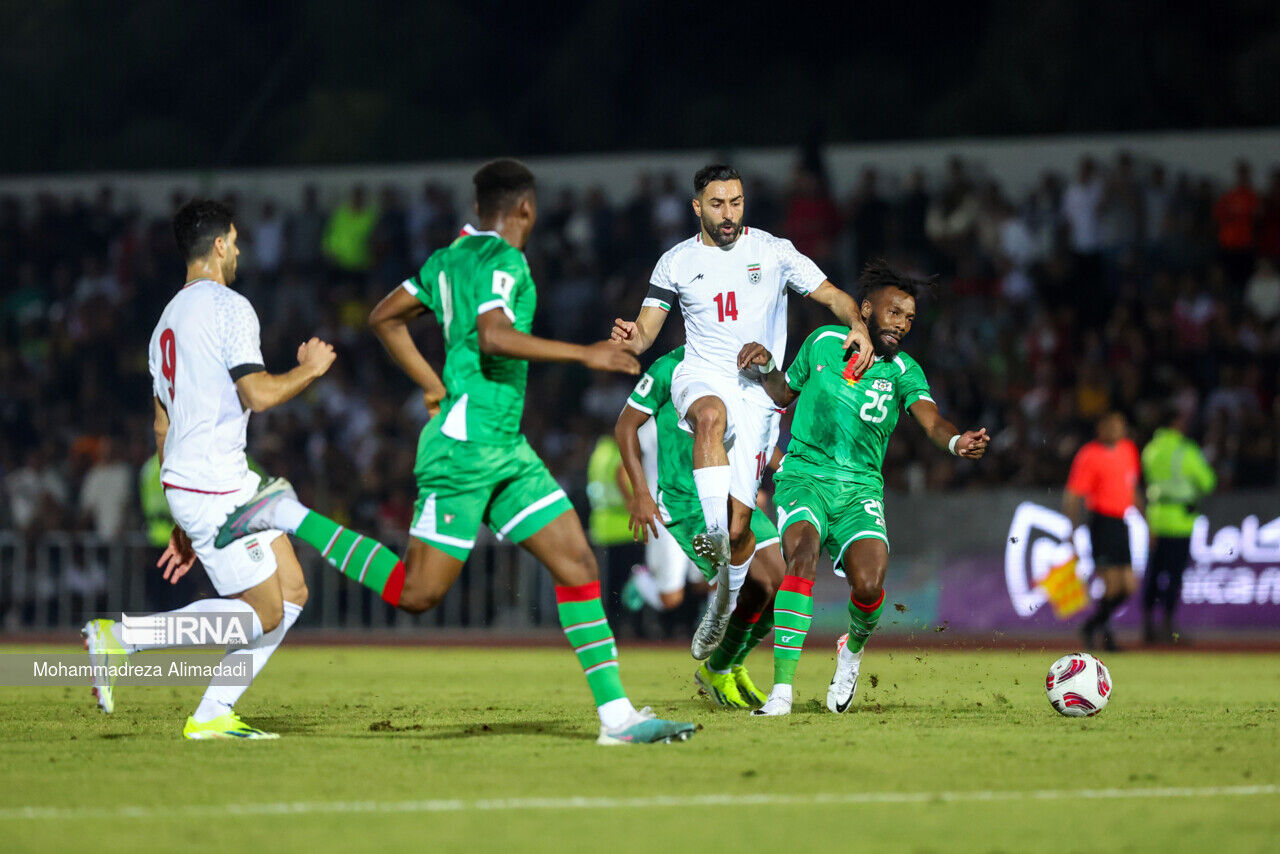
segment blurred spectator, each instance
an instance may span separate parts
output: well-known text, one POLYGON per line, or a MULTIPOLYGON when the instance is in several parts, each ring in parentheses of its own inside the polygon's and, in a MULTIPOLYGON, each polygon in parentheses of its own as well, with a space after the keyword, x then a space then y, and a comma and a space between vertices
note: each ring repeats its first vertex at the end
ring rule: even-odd
POLYGON ((322 244, 326 257, 338 270, 348 273, 367 272, 373 265, 371 239, 380 215, 379 209, 368 203, 365 187, 356 185, 351 194, 350 200, 339 205, 331 214, 326 224, 322 244))
POLYGON ((1265 257, 1259 260, 1257 267, 1246 288, 1245 295, 1245 304, 1258 320, 1265 324, 1270 324, 1280 317, 1280 276, 1277 272, 1275 263, 1269 258, 1265 257))
POLYGON ((96 535, 106 541, 116 541, 124 531, 133 495, 132 489, 133 469, 121 458, 116 441, 108 437, 99 442, 99 458, 87 472, 81 485, 79 495, 81 517, 96 535))
POLYGON ((276 279, 285 258, 285 223, 274 202, 269 200, 262 204, 260 217, 254 225, 248 242, 252 249, 252 271, 273 283, 276 279))
POLYGON ((831 276, 837 276, 835 261, 835 242, 841 227, 840 213, 818 173, 808 168, 798 167, 795 171, 786 209, 781 235, 791 240, 798 250, 812 259, 831 276))
POLYGON ((287 242, 290 252, 291 260, 300 271, 314 273, 319 269, 321 261, 326 217, 320 206, 318 188, 313 185, 309 185, 303 188, 302 206, 290 218, 287 234, 287 242))
POLYGON ((1247 161, 1241 160, 1236 164, 1236 184, 1218 199, 1213 208, 1213 217, 1217 227, 1217 243, 1222 263, 1232 286, 1238 287, 1242 285, 1253 270, 1256 244, 1256 229, 1261 212, 1261 200, 1252 186, 1251 168, 1247 161))

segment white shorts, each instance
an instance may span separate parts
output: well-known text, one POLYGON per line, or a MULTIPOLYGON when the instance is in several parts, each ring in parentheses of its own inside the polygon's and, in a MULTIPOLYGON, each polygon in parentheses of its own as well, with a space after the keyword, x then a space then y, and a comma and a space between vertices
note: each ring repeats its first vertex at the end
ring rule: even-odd
MULTIPOLYGON (((658 525, 658 534, 655 538, 651 533, 645 552, 645 563, 655 580, 660 593, 671 593, 683 589, 691 578, 702 579, 701 573, 665 526, 658 525)), ((665 510, 659 506, 664 519, 669 519, 665 510)))
POLYGON ((238 594, 265 581, 275 573, 278 565, 270 544, 283 533, 277 530, 263 531, 238 540, 222 549, 216 549, 213 544, 217 531, 233 509, 247 501, 260 487, 260 477, 249 471, 240 488, 234 492, 221 494, 200 492, 180 487, 165 487, 165 494, 174 520, 187 534, 199 559, 215 589, 222 596, 238 594))
POLYGON ((680 426, 688 432, 694 432, 686 419, 688 408, 698 399, 707 396, 717 397, 724 403, 726 411, 725 445, 731 470, 730 496, 750 508, 755 507, 757 491, 778 434, 781 412, 773 405, 760 402, 763 390, 757 382, 740 375, 735 378, 709 373, 683 361, 673 372, 671 387, 672 402, 681 418, 680 426))

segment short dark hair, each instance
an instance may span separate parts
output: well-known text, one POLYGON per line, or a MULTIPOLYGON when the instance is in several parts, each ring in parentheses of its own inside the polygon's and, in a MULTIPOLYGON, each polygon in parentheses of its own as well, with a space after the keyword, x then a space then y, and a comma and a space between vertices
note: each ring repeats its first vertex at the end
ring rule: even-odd
POLYGON ((865 265, 857 281, 856 300, 859 305, 865 300, 869 299, 876 293, 886 288, 897 288, 914 299, 923 291, 933 289, 937 280, 937 275, 924 279, 917 279, 895 270, 883 259, 874 259, 865 265))
POLYGON ((192 199, 185 203, 174 215, 173 230, 179 251, 186 263, 208 255, 216 239, 229 233, 233 222, 233 213, 229 206, 211 199, 192 199))
POLYGON ((714 181, 722 181, 741 180, 741 174, 734 168, 726 164, 710 164, 698 170, 694 175, 693 182, 695 196, 700 194, 707 185, 714 181))
POLYGON ((483 217, 496 214, 509 208, 525 193, 535 189, 535 179, 530 169, 519 161, 511 158, 500 158, 484 164, 473 176, 478 214, 483 217))

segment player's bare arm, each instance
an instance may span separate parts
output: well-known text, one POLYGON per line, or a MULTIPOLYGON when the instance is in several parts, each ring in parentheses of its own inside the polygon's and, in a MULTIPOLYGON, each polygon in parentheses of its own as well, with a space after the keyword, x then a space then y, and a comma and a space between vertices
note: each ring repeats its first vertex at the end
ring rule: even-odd
POLYGON ((765 390, 777 406, 785 409, 798 397, 798 393, 787 384, 784 374, 774 362, 773 357, 763 345, 754 342, 744 345, 738 356, 738 370, 745 370, 751 366, 760 369, 760 381, 765 390))
MULTIPOLYGON (((174 585, 193 566, 196 558, 191 542, 186 533, 180 526, 174 525, 167 546, 155 565, 163 570, 163 578, 174 585)), ((167 411, 159 399, 153 396, 154 416, 153 426, 157 451, 158 461, 163 465, 165 442, 170 425, 167 411)))
POLYGON ((809 294, 809 298, 828 308, 841 323, 851 328, 843 344, 847 354, 852 348, 856 349, 858 355, 854 365, 855 374, 861 374, 870 366, 874 358, 874 351, 869 332, 862 317, 857 301, 850 295, 827 280, 809 294))
POLYGON ((478 315, 476 322, 479 349, 483 353, 540 362, 570 362, 579 363, 593 370, 616 372, 634 375, 641 373, 639 362, 623 347, 611 341, 602 341, 589 345, 580 345, 543 338, 520 332, 500 308, 495 308, 478 315))
POLYGON ((370 314, 369 321, 372 330, 393 360, 412 381, 421 388, 428 413, 432 416, 439 414, 446 391, 443 382, 417 347, 408 329, 408 322, 426 311, 425 305, 402 287, 398 287, 379 302, 370 314))
POLYGON ((630 481, 632 496, 628 502, 630 517, 629 523, 635 540, 647 543, 651 531, 655 538, 658 534, 657 526, 661 523, 657 506, 644 473, 638 431, 651 416, 632 406, 624 406, 615 426, 614 434, 619 447, 623 470, 630 481))
POLYGON ((668 312, 653 306, 647 306, 642 308, 634 323, 616 317, 610 340, 621 345, 630 352, 639 355, 651 347, 664 325, 668 312))
POLYGON ((950 422, 941 416, 935 403, 928 400, 921 399, 912 404, 908 410, 925 431, 932 442, 938 447, 968 459, 978 460, 984 455, 989 443, 989 437, 984 427, 976 431, 961 432, 950 422))
POLYGON ((270 374, 264 370, 246 375, 235 381, 241 404, 252 412, 261 412, 288 401, 297 396, 313 382, 328 371, 336 357, 332 345, 314 337, 300 345, 297 354, 298 366, 283 374, 270 374))

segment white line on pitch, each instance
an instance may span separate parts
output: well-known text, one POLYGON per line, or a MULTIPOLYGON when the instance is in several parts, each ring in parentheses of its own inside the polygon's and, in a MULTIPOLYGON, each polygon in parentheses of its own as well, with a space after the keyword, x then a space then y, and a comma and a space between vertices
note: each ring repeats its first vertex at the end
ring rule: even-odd
POLYGON ((88 807, 43 807, 35 806, 0 808, 0 820, 92 820, 294 815, 322 813, 413 813, 489 811, 718 807, 942 803, 1092 799, 1096 800, 1258 796, 1280 794, 1278 784, 1248 786, 1008 791, 972 791, 784 794, 771 794, 619 797, 560 797, 463 800, 449 799, 394 801, 307 801, 264 803, 235 803, 218 806, 204 805, 88 807))

